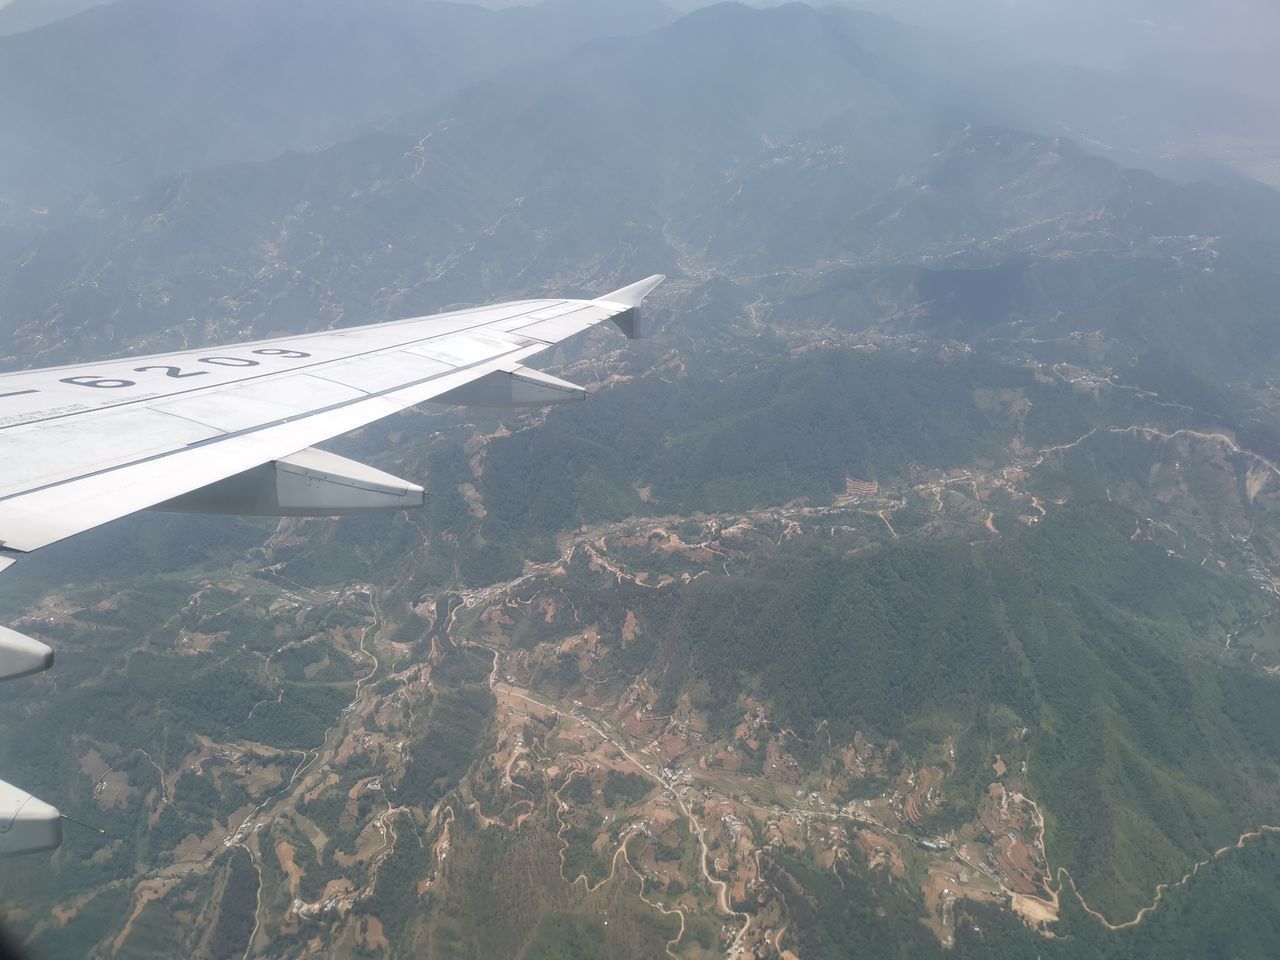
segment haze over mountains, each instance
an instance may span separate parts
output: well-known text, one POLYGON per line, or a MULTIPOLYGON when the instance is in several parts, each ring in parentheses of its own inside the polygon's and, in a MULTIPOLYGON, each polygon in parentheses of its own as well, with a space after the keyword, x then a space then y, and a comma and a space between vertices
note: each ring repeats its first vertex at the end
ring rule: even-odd
MULTIPOLYGON (((342 289, 343 322, 394 315, 407 295, 444 303, 520 293, 593 262, 597 285, 617 276, 625 255, 672 270, 681 257, 754 270, 811 263, 921 263, 973 269, 1031 255, 1041 260, 1069 251, 1079 257, 1166 257, 1173 245, 1191 259, 1228 255, 1224 271, 1266 264, 1274 253, 1273 194, 1257 187, 1181 188, 1089 158, 1077 146, 1018 134, 972 133, 989 113, 983 105, 962 105, 918 75, 910 35, 886 20, 796 6, 762 11, 728 5, 707 9, 653 33, 591 43, 570 57, 495 69, 489 80, 384 125, 382 131, 325 150, 161 179, 139 195, 56 206, 37 216, 11 207, 5 326, 57 348, 49 328, 84 328, 122 344, 196 317, 205 330, 255 329, 255 285, 271 287, 273 329, 334 322, 323 303, 327 289, 342 289), (55 292, 88 270, 99 279, 71 301, 55 292), (203 286, 205 299, 174 301, 175 256, 182 256, 184 297, 203 286), (1196 250, 1207 236, 1222 237, 1230 249, 1196 250), (118 284, 133 286, 124 318, 118 284), (352 271, 353 241, 365 262, 352 271)), ((456 19, 493 15, 443 7, 456 19)), ((557 8, 548 31, 571 14, 557 8)))
MULTIPOLYGON (((593 387, 581 409, 509 414, 473 409, 407 414, 338 442, 342 452, 427 481, 429 505, 411 517, 286 523, 137 517, 20 562, 0 582, 4 613, 59 647, 55 673, 8 689, 0 711, 0 773, 108 831, 109 843, 77 834, 19 885, 0 877, 0 913, 41 955, 524 956, 762 955, 1154 957, 1170 942, 1262 959, 1280 934, 1278 818, 1280 502, 1276 327, 1280 288, 1280 193, 1245 176, 1270 134, 1218 148, 1260 116, 1261 84, 1177 70, 1182 91, 1211 91, 1184 109, 1139 61, 1186 29, 1085 58, 1067 33, 994 54, 985 11, 958 25, 929 4, 893 9, 908 21, 842 7, 712 5, 685 15, 647 0, 502 9, 400 0, 286 3, 119 1, 0 41, 0 113, 0 331, 9 368, 343 326, 522 295, 598 293, 655 271, 671 277, 651 301, 664 329, 638 345, 597 333, 540 364, 593 387)), ((1196 22, 1182 7, 1149 16, 1165 26, 1196 22)))
POLYGON ((156 174, 243 160, 266 159, 284 150, 343 140, 376 121, 445 97, 500 66, 556 56, 601 33, 648 30, 673 16, 657 2, 634 0, 608 5, 569 2, 553 3, 533 17, 525 7, 495 12, 453 3, 382 0, 374 5, 321 0, 292 3, 174 3, 167 0, 127 0, 95 8, 35 32, 0 41, 0 83, 18 95, 6 97, 0 119, 5 135, 0 181, 5 196, 28 196, 42 201, 88 185, 137 187, 156 174))
POLYGON ((102 0, 5 0, 0 6, 0 36, 23 32, 60 21, 95 6, 101 5, 102 0))

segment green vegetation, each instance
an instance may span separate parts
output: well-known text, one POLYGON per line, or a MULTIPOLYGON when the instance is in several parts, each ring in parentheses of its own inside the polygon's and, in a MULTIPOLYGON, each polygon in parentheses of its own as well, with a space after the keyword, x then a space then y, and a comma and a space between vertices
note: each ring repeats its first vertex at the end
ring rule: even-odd
MULTIPOLYGON (((611 865, 607 854, 603 857, 592 848, 597 838, 596 818, 591 817, 588 825, 584 826, 571 822, 560 836, 565 845, 563 859, 563 873, 566 879, 574 881, 582 876, 588 886, 594 886, 609 876, 611 865)), ((580 819, 587 819, 585 815, 580 819)))
POLYGON ((654 788, 654 782, 641 774, 609 770, 603 784, 603 800, 605 805, 611 808, 638 802, 646 797, 654 788))
POLYGON ((540 920, 533 940, 523 954, 523 960, 608 960, 609 955, 604 952, 604 928, 600 919, 567 914, 547 913, 540 920))
POLYGON ((472 762, 486 732, 488 718, 493 708, 493 695, 484 687, 464 687, 441 693, 433 702, 428 720, 426 733, 414 740, 410 748, 411 758, 394 790, 398 797, 423 809, 430 809, 436 801, 455 785, 472 762))
POLYGON ((1063 893, 1062 922, 1056 925, 1054 940, 1031 931, 1005 911, 967 903, 960 908, 963 915, 957 931, 955 956, 964 960, 1019 960, 1034 955, 1046 960, 1130 960, 1134 958, 1174 958, 1192 960, 1217 956, 1234 960, 1270 960, 1280 939, 1280 836, 1270 834, 1208 864, 1186 884, 1168 889, 1159 908, 1135 926, 1110 933, 1085 913, 1069 890, 1063 893))
POLYGON ((981 384, 1026 385, 1030 376, 1005 366, 965 357, 951 360, 830 352, 783 360, 724 379, 693 377, 671 384, 649 380, 598 397, 588 409, 557 410, 542 430, 521 432, 490 445, 480 486, 489 510, 481 528, 485 544, 502 544, 503 565, 490 566, 491 552, 482 549, 472 574, 498 580, 523 553, 552 554, 552 534, 587 520, 620 519, 632 514, 729 510, 808 497, 823 503, 843 488, 847 474, 884 483, 900 479, 910 463, 940 466, 1000 452, 1000 436, 1012 428, 1012 419, 978 408, 973 392, 981 384), (642 502, 633 489, 637 482, 652 487, 652 506, 642 502))
POLYGON ((923 925, 924 911, 904 882, 851 870, 838 862, 836 872, 819 870, 807 863, 792 857, 770 856, 765 860, 765 876, 781 890, 794 924, 785 944, 802 956, 830 960, 847 957, 870 957, 912 960, 919 958, 940 958, 946 955, 933 934, 923 925))
POLYGON ((249 739, 292 749, 313 749, 322 743, 325 732, 351 699, 352 684, 330 685, 307 683, 283 683, 277 699, 273 697, 257 704, 252 714, 240 727, 240 735, 249 739))
POLYGON ((145 960, 166 960, 182 953, 182 941, 185 931, 178 920, 165 905, 156 900, 145 905, 135 919, 130 938, 131 953, 145 960))
MULTIPOLYGON (((1126 960, 1133 958, 1175 957, 1180 958, 1229 957, 1233 960, 1263 960, 1272 957, 1279 933, 1280 837, 1272 834, 1208 865, 1186 885, 1169 889, 1159 909, 1149 914, 1141 924, 1111 932, 1085 913, 1069 890, 1063 893, 1062 921, 1054 926, 1052 939, 1032 931, 1005 909, 962 900, 956 906, 958 919, 954 955, 962 960, 1011 960, 1037 956, 1045 960, 1126 960)), ((860 956, 925 958, 950 956, 924 927, 911 919, 917 910, 908 893, 893 882, 866 878, 851 870, 841 870, 839 879, 792 858, 770 858, 769 877, 785 891, 796 925, 786 943, 802 955, 829 958, 860 956)))
MULTIPOLYGON (((379 868, 372 896, 361 908, 378 917, 393 945, 406 944, 406 931, 413 926, 419 914, 426 906, 418 892, 418 883, 427 876, 432 864, 429 848, 411 841, 398 843, 392 853, 379 868)), ((399 955, 412 955, 410 951, 398 951, 399 955)), ((406 837, 412 837, 411 830, 406 826, 406 837)))
MULTIPOLYGON (((1037 527, 988 543, 902 543, 849 557, 798 554, 760 562, 745 576, 699 579, 680 590, 638 602, 644 630, 662 637, 664 705, 695 680, 706 681, 714 698, 731 704, 748 684, 772 701, 779 722, 803 732, 828 719, 832 737, 845 738, 860 728, 925 744, 954 733, 984 745, 1027 725, 1031 778, 1045 811, 1050 862, 1067 864, 1090 899, 1118 913, 1138 909, 1148 891, 1250 825, 1280 814, 1274 789, 1280 764, 1272 729, 1272 691, 1246 664, 1220 658, 1214 639, 1269 610, 1263 594, 1250 584, 1171 556, 1150 543, 1130 541, 1134 516, 1112 505, 1062 507, 1037 527)), ((983 784, 977 780, 958 784, 952 802, 975 803, 983 784)))
POLYGON ((210 960, 231 960, 244 955, 255 925, 259 882, 258 874, 247 851, 238 847, 233 853, 226 868, 226 882, 218 910, 218 917, 208 942, 210 960))
MULTIPOLYGON (((1273 816, 1280 727, 1270 683, 1239 656, 1221 654, 1220 638, 1270 611, 1263 594, 1242 579, 1167 554, 1163 542, 1130 539, 1136 516, 1103 500, 1108 488, 1132 490, 1151 468, 1119 444, 1101 443, 1050 476, 1054 490, 1073 499, 1032 529, 1003 522, 998 540, 932 539, 933 505, 920 498, 892 518, 902 541, 846 551, 811 539, 783 543, 662 593, 614 582, 574 562, 560 583, 580 620, 616 637, 628 609, 639 617, 640 633, 627 647, 613 646, 593 674, 625 678, 647 673, 661 694, 660 713, 686 695, 723 736, 740 718, 743 693, 766 699, 772 719, 798 732, 793 752, 807 765, 857 728, 916 757, 946 736, 956 737, 958 774, 945 784, 946 805, 925 826, 940 832, 973 818, 995 752, 1028 760, 1031 791, 1045 812, 1049 863, 1067 865, 1091 904, 1116 918, 1131 916, 1153 889, 1252 823, 1273 816), (827 720, 821 744, 810 734, 827 720)), ((904 487, 914 463, 942 466, 985 453, 996 461, 1017 423, 979 393, 984 382, 1031 398, 1045 439, 1067 437, 1127 412, 971 359, 849 353, 788 359, 730 379, 724 406, 698 381, 604 394, 592 407, 605 412, 600 433, 572 410, 554 413, 545 427, 491 442, 479 486, 490 513, 482 520, 454 510, 447 487, 425 516, 428 528, 447 522, 479 538, 442 547, 468 577, 488 578, 548 550, 553 534, 587 519, 776 502, 799 492, 825 502, 850 474, 904 487), (754 474, 741 466, 755 447, 745 424, 763 415, 785 442, 759 454, 754 474), (891 426, 903 417, 927 419, 935 407, 946 410, 936 431, 901 441, 891 426), (665 418, 660 429, 633 428, 632 392, 665 418), (811 435, 797 429, 834 389, 840 400, 811 435), (522 504, 508 505, 523 469, 533 469, 522 504), (652 505, 632 493, 641 480, 653 490, 652 505), (578 487, 561 482, 567 455, 578 487), (611 432, 629 439, 599 454, 611 432)), ((183 775, 158 822, 144 826, 141 802, 102 812, 86 795, 72 756, 58 769, 23 746, 22 734, 43 726, 81 744, 90 725, 173 766, 201 733, 301 750, 314 748, 352 697, 354 668, 324 636, 332 626, 359 628, 369 621, 362 602, 268 614, 268 604, 288 583, 208 591, 195 611, 174 578, 140 582, 107 608, 56 629, 89 655, 52 713, 36 707, 0 736, 10 756, 43 771, 28 781, 74 814, 108 826, 118 841, 106 850, 70 835, 63 854, 84 886, 126 875, 138 859, 157 862, 188 833, 202 834, 248 797, 224 779, 183 775), (174 628, 155 630, 157 604, 187 631, 228 634, 207 653, 177 656, 165 648, 174 628)), ((443 642, 432 676, 439 690, 417 714, 406 767, 386 786, 394 801, 427 810, 455 789, 484 750, 493 701, 486 687, 491 654, 443 642)), ((795 932, 814 955, 840 956, 845 907, 873 903, 867 944, 898 937, 897 918, 914 919, 920 908, 905 889, 868 880, 849 894, 852 872, 836 877, 798 861, 777 868, 809 908, 787 896, 795 932)), ((423 941, 475 943, 464 922, 482 895, 444 906, 416 886, 434 868, 428 848, 404 841, 381 867, 369 909, 398 950, 423 941)), ((343 795, 356 768, 301 810, 331 838, 322 864, 306 841, 297 845, 303 897, 315 898, 373 810, 373 794, 351 818, 343 795)), ((572 950, 585 927, 554 897, 530 906, 495 949, 572 950)), ((578 777, 562 795, 576 805, 617 808, 642 801, 652 789, 644 776, 608 772, 595 783, 578 777)), ((529 885, 558 872, 559 860, 519 861, 519 843, 495 833, 480 846, 450 855, 450 871, 474 853, 491 865, 521 863, 529 885)), ((610 864, 592 850, 596 826, 570 820, 564 872, 602 880, 610 864)), ((570 694, 583 681, 575 656, 538 660, 538 688, 570 694)), ((520 608, 511 632, 524 650, 562 636, 562 625, 520 608)), ((682 826, 655 845, 656 858, 696 877, 695 847, 682 826)), ((375 579, 404 561, 398 533, 353 562, 375 579)), ((422 635, 411 609, 424 582, 407 575, 383 615, 422 635)), ((139 752, 111 759, 136 788, 150 788, 156 772, 139 752)), ((432 446, 437 463, 475 481, 452 440, 432 446)), ((156 945, 172 936, 161 913, 152 910, 142 931, 156 945)), ((230 944, 242 935, 233 903, 216 933, 230 944)), ((762 770, 766 752, 738 743, 746 772, 762 770)), ((714 938, 718 929, 690 917, 688 943, 714 938)), ((340 557, 345 532, 329 526, 318 531, 340 557)), ((475 614, 459 612, 456 635, 471 636, 475 614)), ((690 520, 671 529, 695 540, 703 527, 690 520)), ((34 882, 30 896, 51 896, 56 880, 34 882)), ((331 577, 318 567, 297 576, 331 577)), ((357 531, 378 540, 382 527, 357 531)))
POLYGON ((127 911, 132 892, 122 883, 100 889, 64 926, 52 925, 27 944, 34 955, 44 957, 78 957, 89 956, 94 946, 102 941, 104 929, 108 929, 127 911))

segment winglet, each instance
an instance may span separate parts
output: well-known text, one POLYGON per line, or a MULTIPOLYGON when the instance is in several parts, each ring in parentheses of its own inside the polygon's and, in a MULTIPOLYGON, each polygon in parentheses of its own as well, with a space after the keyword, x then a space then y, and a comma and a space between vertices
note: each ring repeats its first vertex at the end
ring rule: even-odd
POLYGON ((665 275, 654 275, 598 298, 597 302, 617 305, 626 308, 612 319, 629 339, 636 339, 648 336, 648 331, 640 307, 644 298, 665 279, 665 275))
POLYGON ((638 307, 648 294, 666 279, 665 275, 656 274, 637 282, 598 298, 599 300, 622 304, 628 307, 638 307))

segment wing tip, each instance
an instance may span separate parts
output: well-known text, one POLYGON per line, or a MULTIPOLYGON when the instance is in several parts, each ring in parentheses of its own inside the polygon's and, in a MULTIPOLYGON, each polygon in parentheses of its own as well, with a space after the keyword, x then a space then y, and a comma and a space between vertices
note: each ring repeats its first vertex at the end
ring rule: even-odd
POLYGON ((667 278, 662 274, 655 274, 600 297, 596 300, 619 304, 631 308, 638 307, 648 294, 667 278))

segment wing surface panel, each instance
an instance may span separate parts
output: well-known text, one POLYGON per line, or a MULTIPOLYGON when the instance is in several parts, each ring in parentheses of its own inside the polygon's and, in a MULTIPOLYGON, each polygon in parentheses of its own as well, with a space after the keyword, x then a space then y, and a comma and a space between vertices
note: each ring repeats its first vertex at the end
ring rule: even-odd
MULTIPOLYGON (((235 433, 300 416, 337 404, 361 399, 369 395, 370 391, 312 374, 298 373, 231 386, 220 390, 180 398, 162 403, 150 408, 210 427, 222 435, 235 433)), ((120 462, 128 462, 133 456, 122 453, 120 462)))
MULTIPOLYGON (((20 424, 78 415, 91 410, 144 402, 274 377, 286 372, 309 371, 396 349, 416 349, 428 356, 453 357, 452 365, 482 359, 485 348, 500 348, 503 322, 520 322, 538 306, 561 301, 534 301, 521 310, 491 307, 432 317, 173 353, 0 374, 0 431, 20 424)), ((506 342, 511 350, 530 341, 517 337, 506 342)))
POLYGON ((400 349, 356 358, 316 371, 312 376, 353 388, 365 394, 374 394, 403 385, 406 367, 411 367, 423 377, 436 376, 453 370, 454 366, 442 360, 432 358, 410 349, 400 349))
POLYGON ((600 301, 535 300, 421 319, 195 351, 0 376, 0 462, 17 465, 0 478, 0 548, 25 552, 286 456, 448 392, 496 371, 508 371, 527 357, 629 309, 625 304, 600 301))
POLYGON ((0 460, 5 466, 0 485, 0 494, 32 489, 73 475, 102 469, 120 462, 119 436, 128 435, 136 438, 129 444, 130 456, 143 457, 175 449, 220 435, 216 429, 167 415, 156 409, 138 407, 115 411, 94 412, 81 418, 29 425, 0 434, 0 460), (67 455, 69 449, 74 451, 75 467, 68 466, 67 455))
POLYGON ((504 329, 549 344, 555 343, 572 336, 622 312, 622 308, 612 309, 591 303, 560 305, 568 310, 538 311, 543 315, 516 318, 503 324, 504 329))

